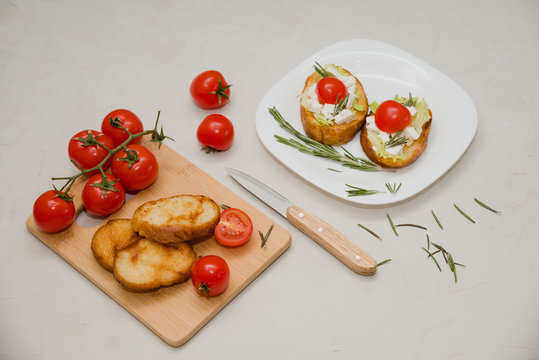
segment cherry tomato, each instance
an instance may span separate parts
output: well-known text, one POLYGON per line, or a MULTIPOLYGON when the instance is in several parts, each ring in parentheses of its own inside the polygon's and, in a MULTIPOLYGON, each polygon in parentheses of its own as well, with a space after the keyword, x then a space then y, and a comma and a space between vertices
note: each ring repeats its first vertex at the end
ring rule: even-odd
POLYGON ((55 190, 49 190, 40 195, 36 200, 33 207, 33 215, 36 225, 43 231, 52 233, 61 231, 69 226, 73 221, 75 214, 75 208, 71 198, 62 198, 62 193, 55 190))
POLYGON ((104 179, 101 174, 94 174, 86 183, 82 192, 82 200, 86 210, 92 214, 99 216, 105 216, 113 213, 121 208, 125 200, 125 191, 120 181, 108 173, 104 179))
POLYGON ((198 291, 200 295, 208 297, 216 296, 224 292, 227 288, 230 276, 229 266, 223 258, 215 255, 207 255, 196 260, 191 269, 191 278, 194 288, 198 291))
MULTIPOLYGON (((130 111, 125 109, 118 109, 107 114, 102 122, 101 131, 112 139, 115 147, 116 147, 123 143, 129 137, 125 130, 118 126, 119 123, 128 130, 132 134, 137 134, 145 130, 141 121, 137 116, 137 115, 130 111)), ((128 144, 137 144, 141 142, 141 137, 137 137, 128 144)))
POLYGON ((404 129, 411 123, 412 119, 410 111, 403 105, 393 100, 387 100, 380 104, 376 110, 375 115, 375 125, 381 130, 388 133, 394 133, 404 129))
POLYGON ((202 108, 207 109, 214 109, 225 105, 229 101, 230 91, 230 87, 220 72, 213 70, 208 70, 195 77, 191 84, 190 89, 191 94, 196 104, 202 108))
POLYGON ((318 83, 316 89, 318 99, 321 104, 335 104, 337 101, 337 97, 340 100, 344 99, 348 93, 347 89, 345 85, 342 81, 335 77, 331 76, 327 76, 322 78, 318 83))
POLYGON ((218 114, 210 114, 200 124, 197 130, 197 138, 200 143, 204 145, 206 150, 214 150, 221 151, 229 149, 232 145, 234 137, 234 129, 232 124, 229 119, 222 115, 218 114))
MULTIPOLYGON (((84 130, 74 135, 70 140, 68 144, 68 152, 70 159, 76 163, 80 167, 84 169, 89 169, 99 164, 108 155, 108 151, 97 143, 104 145, 109 149, 114 149, 114 144, 111 138, 95 130, 84 130)), ((102 170, 106 170, 110 164, 110 161, 107 161, 102 170)), ((100 170, 96 170, 91 173, 97 173, 100 170)))
POLYGON ((214 231, 215 237, 220 244, 233 247, 245 244, 250 238, 253 231, 253 224, 249 216, 244 212, 235 208, 228 208, 221 213, 220 220, 214 231))
POLYGON ((151 185, 157 177, 159 168, 157 160, 152 152, 142 145, 133 144, 126 146, 126 149, 122 149, 113 156, 111 167, 111 171, 114 176, 119 179, 126 190, 133 191, 141 190, 151 185))

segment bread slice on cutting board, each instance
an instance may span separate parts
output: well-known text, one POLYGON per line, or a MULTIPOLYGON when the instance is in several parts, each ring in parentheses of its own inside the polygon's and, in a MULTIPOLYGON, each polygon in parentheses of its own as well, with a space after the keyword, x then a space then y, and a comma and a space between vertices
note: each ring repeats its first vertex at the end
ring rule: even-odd
POLYGON ((132 220, 132 228, 142 236, 146 237, 156 242, 167 244, 195 240, 212 235, 220 217, 220 207, 215 201, 203 195, 178 195, 144 203, 135 210, 132 220))

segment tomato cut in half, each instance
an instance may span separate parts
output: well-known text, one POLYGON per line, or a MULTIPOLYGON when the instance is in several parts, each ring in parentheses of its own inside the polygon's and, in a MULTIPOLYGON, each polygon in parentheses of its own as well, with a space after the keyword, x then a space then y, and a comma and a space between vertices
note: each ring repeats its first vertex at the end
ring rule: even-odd
POLYGON ((214 231, 216 241, 225 246, 234 247, 245 244, 250 238, 253 231, 253 223, 249 216, 241 210, 234 208, 228 208, 221 213, 220 220, 214 231))
POLYGON ((375 123, 378 128, 379 129, 387 133, 394 133, 404 129, 411 123, 412 119, 411 113, 405 106, 398 102, 393 100, 387 100, 380 104, 376 110, 375 115, 375 123))
POLYGON ((316 92, 318 96, 318 99, 321 104, 334 104, 343 99, 347 96, 348 92, 346 86, 342 81, 335 77, 329 76, 322 78, 317 84, 316 88, 316 92))

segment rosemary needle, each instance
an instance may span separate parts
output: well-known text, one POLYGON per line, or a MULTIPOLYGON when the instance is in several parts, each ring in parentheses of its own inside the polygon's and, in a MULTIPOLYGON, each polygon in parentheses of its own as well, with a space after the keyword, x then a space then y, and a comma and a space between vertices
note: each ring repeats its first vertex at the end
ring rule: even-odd
POLYGON ((387 259, 383 261, 382 261, 377 264, 377 267, 385 264, 391 261, 393 259, 387 259))
POLYGON ((265 235, 263 235, 261 231, 259 231, 259 235, 261 239, 261 248, 265 248, 266 247, 266 243, 271 233, 274 226, 274 224, 272 224, 265 235))
POLYGON ((484 208, 491 211, 497 214, 501 213, 500 212, 490 207, 482 202, 476 198, 474 198, 474 201, 484 208))
POLYGON ((370 195, 378 193, 381 193, 381 191, 375 190, 370 190, 354 186, 348 184, 344 184, 347 186, 351 188, 352 189, 346 190, 346 191, 349 197, 354 196, 363 196, 370 195))
POLYGON ((443 230, 443 227, 440 221, 432 209, 431 212, 431 213, 439 227, 440 227, 441 230, 443 230))
POLYGON ((415 224, 397 224, 399 225, 395 225, 395 227, 412 227, 421 228, 419 229, 427 230, 427 228, 423 226, 415 224))
POLYGON ((231 207, 225 204, 220 204, 220 206, 221 208, 226 210, 227 209, 231 207))
POLYGON ((442 271, 440 266, 438 262, 433 255, 434 254, 428 251, 428 250, 423 247, 421 248, 430 255, 427 257, 431 257, 435 263, 438 268, 440 272, 442 271))
POLYGON ((335 172, 342 172, 342 170, 340 170, 332 168, 326 168, 329 170, 335 172))
POLYGON ((463 211, 454 203, 454 206, 459 212, 460 213, 467 219, 473 223, 475 224, 475 221, 463 211))
POLYGON ((387 212, 386 215, 388 219, 392 229, 396 236, 398 236, 398 235, 397 231, 389 214, 387 212))
POLYGON ((382 238, 377 234, 363 225, 358 223, 357 225, 368 232, 376 238, 380 240, 382 240, 382 238))

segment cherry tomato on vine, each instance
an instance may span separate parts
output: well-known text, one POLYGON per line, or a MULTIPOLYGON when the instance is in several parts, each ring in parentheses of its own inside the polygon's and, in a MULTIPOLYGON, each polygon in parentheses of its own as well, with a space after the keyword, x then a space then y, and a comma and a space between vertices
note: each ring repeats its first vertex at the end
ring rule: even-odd
POLYGON ((234 129, 230 120, 224 116, 219 114, 210 114, 199 124, 197 131, 197 138, 200 143, 205 146, 205 150, 208 152, 212 150, 223 151, 229 149, 232 145, 234 137, 234 129))
POLYGON ((203 72, 194 78, 190 87, 190 92, 196 104, 202 108, 207 109, 214 109, 225 105, 229 101, 230 91, 230 87, 220 72, 213 70, 209 70, 204 72, 203 72))
POLYGON ((157 177, 159 166, 154 154, 143 145, 132 144, 113 155, 113 159, 111 165, 111 171, 114 176, 119 179, 126 190, 133 191, 141 190, 151 185, 157 177))
POLYGON ((191 278, 193 286, 202 296, 211 297, 219 295, 225 291, 228 285, 230 274, 229 266, 223 258, 215 255, 208 255, 200 258, 194 263, 191 269, 191 278))
POLYGON ((82 201, 87 211, 98 216, 105 216, 113 213, 121 208, 125 201, 125 191, 120 181, 108 173, 104 178, 101 174, 96 174, 89 178, 84 187, 82 193, 82 201))
MULTIPOLYGON (((106 115, 102 122, 101 131, 112 139, 115 147, 116 147, 123 143, 128 137, 128 133, 118 125, 125 127, 131 134, 137 134, 145 130, 141 121, 137 116, 137 115, 130 111, 125 109, 117 109, 106 115)), ((137 144, 141 142, 141 137, 138 137, 129 142, 129 144, 137 144)))
POLYGON ((33 215, 36 225, 43 231, 52 233, 61 231, 71 225, 74 219, 75 213, 75 208, 72 199, 55 190, 49 190, 40 195, 36 200, 33 207, 33 215))
POLYGON ((331 76, 323 77, 317 84, 316 90, 320 104, 335 104, 337 101, 337 97, 340 100, 344 99, 348 93, 347 89, 345 85, 342 81, 335 77, 331 76))
POLYGON ((411 113, 405 106, 394 100, 387 100, 380 104, 376 110, 375 115, 375 125, 381 130, 388 133, 394 133, 404 129, 411 123, 412 119, 411 113))
MULTIPOLYGON (((98 131, 92 130, 84 130, 74 135, 70 140, 68 144, 68 152, 69 158, 73 161, 80 167, 85 170, 94 167, 104 160, 108 153, 106 149, 102 147, 99 143, 112 150, 114 148, 114 144, 111 138, 98 131)), ((102 170, 106 170, 110 164, 110 161, 107 161, 102 170)), ((100 171, 98 170, 91 172, 94 173, 100 171)))
POLYGON ((249 216, 241 210, 234 208, 228 208, 221 213, 220 220, 215 229, 214 234, 217 241, 218 242, 223 245, 233 247, 245 244, 250 238, 253 231, 253 223, 249 216))

